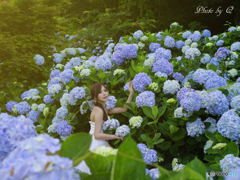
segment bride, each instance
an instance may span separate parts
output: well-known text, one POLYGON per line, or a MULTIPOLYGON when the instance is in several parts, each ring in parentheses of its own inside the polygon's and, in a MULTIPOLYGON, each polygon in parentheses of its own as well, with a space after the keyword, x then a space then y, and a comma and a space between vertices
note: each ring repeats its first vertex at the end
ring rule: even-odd
MULTIPOLYGON (((125 105, 122 107, 116 107, 108 111, 105 107, 105 103, 108 99, 108 93, 107 89, 105 85, 101 83, 95 83, 90 87, 91 96, 94 102, 94 106, 90 115, 90 122, 89 120, 90 125, 90 129, 89 134, 92 135, 92 141, 89 149, 90 151, 94 151, 97 147, 102 146, 110 147, 108 146, 110 146, 107 140, 120 139, 123 141, 123 138, 116 135, 104 134, 102 128, 102 120, 106 121, 106 120, 110 119, 108 115, 109 114, 113 114, 125 112, 127 111, 127 107, 125 105)), ((80 164, 75 167, 77 169, 81 171, 86 173, 91 174, 90 170, 86 164, 83 160, 80 164)), ((132 81, 129 82, 128 88, 130 92, 130 94, 126 102, 127 103, 131 103, 133 97, 134 91, 132 85, 132 81)))

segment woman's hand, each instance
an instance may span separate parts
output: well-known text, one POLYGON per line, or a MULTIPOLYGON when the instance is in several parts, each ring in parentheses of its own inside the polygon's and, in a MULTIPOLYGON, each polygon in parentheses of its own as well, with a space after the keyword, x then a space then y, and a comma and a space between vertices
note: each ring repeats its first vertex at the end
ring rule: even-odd
POLYGON ((132 81, 130 81, 128 85, 128 88, 130 92, 130 94, 134 94, 133 85, 132 86, 132 81))
POLYGON ((115 135, 116 137, 116 139, 121 139, 123 142, 123 137, 115 135))

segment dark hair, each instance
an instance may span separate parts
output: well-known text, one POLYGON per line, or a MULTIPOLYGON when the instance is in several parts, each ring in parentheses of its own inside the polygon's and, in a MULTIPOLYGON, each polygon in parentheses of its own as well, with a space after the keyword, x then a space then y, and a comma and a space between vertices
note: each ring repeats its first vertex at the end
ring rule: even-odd
MULTIPOLYGON (((90 90, 92 99, 94 99, 94 96, 98 101, 98 95, 101 90, 101 86, 103 86, 107 89, 105 85, 101 83, 95 83, 91 86, 90 90)), ((94 105, 100 107, 103 111, 104 115, 103 113, 103 120, 108 120, 107 114, 106 113, 102 105, 103 104, 101 104, 97 101, 98 102, 94 103, 94 105)))

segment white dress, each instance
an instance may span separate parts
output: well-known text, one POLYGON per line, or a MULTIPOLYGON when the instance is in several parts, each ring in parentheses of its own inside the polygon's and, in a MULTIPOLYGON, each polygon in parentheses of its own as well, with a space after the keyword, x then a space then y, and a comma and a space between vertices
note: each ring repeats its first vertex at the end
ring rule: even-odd
MULTIPOLYGON (((92 141, 89 149, 90 151, 94 151, 97 147, 101 146, 110 147, 109 143, 107 142, 109 141, 101 140, 96 140, 94 137, 95 122, 89 121, 90 125, 90 129, 89 133, 92 137, 92 141)), ((91 174, 90 170, 86 164, 84 160, 82 162, 75 167, 76 168, 82 172, 84 172, 90 174, 91 174)), ((101 133, 103 133, 102 127, 101 129, 101 133)), ((109 117, 108 115, 108 119, 110 119, 109 117)))

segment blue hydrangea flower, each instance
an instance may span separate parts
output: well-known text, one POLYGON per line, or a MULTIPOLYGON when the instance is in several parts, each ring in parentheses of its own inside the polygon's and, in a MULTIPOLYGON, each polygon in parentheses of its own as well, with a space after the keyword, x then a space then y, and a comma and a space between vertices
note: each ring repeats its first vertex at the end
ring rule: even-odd
POLYGON ((98 57, 96 56, 92 56, 87 60, 94 62, 92 61, 96 61, 98 57))
POLYGON ((216 43, 217 46, 222 46, 224 42, 224 40, 218 40, 216 43))
POLYGON ((49 82, 47 87, 50 88, 52 85, 57 84, 61 86, 63 85, 59 82, 59 79, 61 78, 56 77, 50 80, 52 81, 49 82))
POLYGON ((135 102, 138 108, 144 106, 148 106, 152 108, 155 104, 155 94, 151 91, 145 91, 141 93, 136 97, 136 102, 135 102))
POLYGON ((60 73, 62 73, 58 70, 52 70, 50 74, 50 79, 53 79, 55 77, 60 77, 60 73))
POLYGON ((205 37, 210 37, 211 36, 211 32, 209 30, 205 29, 203 32, 202 36, 205 37))
POLYGON ((75 48, 66 48, 65 50, 67 54, 75 56, 76 55, 76 51, 75 48))
POLYGON ((230 54, 230 50, 224 47, 220 47, 215 54, 215 57, 219 60, 226 59, 229 54, 230 54))
POLYGON ((171 36, 166 36, 164 39, 164 44, 165 46, 170 48, 175 47, 175 42, 174 38, 170 37, 171 36))
POLYGON ((211 59, 210 55, 205 53, 204 56, 199 60, 204 64, 208 63, 211 59))
POLYGON ((34 123, 37 122, 37 118, 39 117, 40 113, 40 111, 36 111, 32 110, 27 114, 27 117, 33 121, 34 123))
POLYGON ((25 114, 31 110, 31 107, 30 106, 27 102, 23 101, 25 102, 21 102, 17 104, 16 105, 16 111, 20 114, 25 114))
POLYGON ((54 96, 56 92, 57 95, 61 89, 61 86, 58 84, 53 84, 52 86, 48 88, 48 91, 49 95, 54 96))
POLYGON ((233 97, 231 100, 230 106, 234 109, 238 110, 239 112, 240 110, 240 95, 233 97))
POLYGON ((61 107, 57 109, 56 113, 56 117, 63 120, 68 114, 68 109, 65 107, 61 107))
POLYGON ((138 143, 140 144, 137 144, 138 149, 139 149, 143 156, 146 154, 148 149, 146 145, 142 143, 138 143))
POLYGON ((197 92, 199 95, 201 99, 201 108, 206 108, 206 107, 208 104, 210 100, 208 93, 206 90, 198 91, 197 89, 197 92))
POLYGON ((160 42, 160 40, 161 40, 163 36, 160 34, 164 32, 161 31, 157 33, 156 36, 160 42))
POLYGON ((240 50, 240 42, 234 42, 231 46, 231 51, 236 51, 240 50))
POLYGON ((14 105, 19 104, 17 102, 13 101, 9 101, 6 105, 6 109, 10 112, 12 112, 12 109, 14 105))
POLYGON ((216 76, 212 76, 214 77, 209 78, 205 84, 204 86, 207 90, 215 88, 224 87, 228 86, 227 85, 227 83, 226 79, 222 78, 224 77, 216 76))
POLYGON ((104 71, 105 71, 112 68, 112 64, 110 59, 109 58, 109 57, 103 55, 101 56, 97 59, 95 63, 95 67, 97 70, 102 69, 104 71))
POLYGON ((201 34, 199 33, 195 33, 190 35, 189 34, 188 39, 191 39, 193 41, 199 41, 201 38, 201 34))
POLYGON ((177 49, 181 49, 184 45, 184 42, 181 40, 180 40, 176 42, 175 46, 177 49))
POLYGON ((159 71, 155 73, 154 76, 162 77, 166 77, 165 81, 166 79, 167 81, 168 75, 166 73, 162 73, 159 71))
POLYGON ((163 90, 164 94, 174 94, 178 92, 180 88, 180 83, 179 85, 178 81, 174 80, 168 80, 164 82, 163 90))
POLYGON ((195 90, 194 89, 190 89, 186 87, 184 87, 180 89, 177 93, 178 102, 180 102, 183 98, 184 100, 184 94, 187 92, 195 92, 195 90))
POLYGON ((149 174, 152 179, 153 180, 155 180, 159 178, 160 176, 158 168, 153 168, 150 170, 146 169, 147 171, 146 170, 146 175, 149 174))
POLYGON ((123 55, 121 51, 119 50, 115 51, 111 56, 112 63, 113 61, 117 66, 121 65, 124 61, 123 55))
POLYGON ((167 61, 171 60, 172 57, 171 52, 171 51, 162 47, 161 47, 157 49, 156 50, 154 56, 154 57, 156 61, 162 59, 163 58, 169 60, 167 61))
POLYGON ((189 136, 193 137, 197 137, 196 136, 198 137, 201 134, 203 134, 205 130, 205 126, 203 122, 202 123, 201 118, 198 118, 196 121, 192 122, 187 122, 186 124, 186 128, 189 136))
POLYGON ((152 43, 149 45, 149 49, 151 52, 155 52, 156 50, 157 49, 161 47, 162 46, 158 43, 152 43))
POLYGON ((76 48, 79 52, 79 54, 81 54, 85 53, 86 50, 82 48, 76 48))
POLYGON ((193 73, 192 78, 193 80, 201 85, 205 84, 210 78, 212 78, 216 76, 218 77, 217 73, 212 70, 207 70, 199 68, 200 69, 198 69, 193 73))
POLYGON ((113 130, 113 128, 116 128, 120 126, 120 124, 118 120, 113 118, 112 119, 105 121, 102 126, 103 131, 105 131, 108 127, 108 130, 113 130))
POLYGON ((221 134, 221 135, 230 139, 233 141, 238 141, 240 138, 240 118, 236 112, 235 113, 235 109, 231 109, 223 113, 221 117, 217 123, 217 126, 218 130, 221 134))
POLYGON ((173 72, 173 65, 166 59, 162 58, 158 60, 153 64, 152 72, 156 72, 160 71, 162 73, 166 73, 164 74, 171 75, 173 72))
POLYGON ((157 156, 157 152, 153 149, 148 149, 146 145, 142 143, 138 143, 140 144, 137 144, 137 146, 139 149, 143 157, 144 162, 147 164, 151 164, 157 162, 158 157, 157 156))
POLYGON ((44 57, 38 54, 36 55, 35 55, 33 59, 37 60, 36 61, 36 64, 39 65, 43 65, 44 63, 44 57))
POLYGON ((86 93, 83 87, 74 87, 70 92, 68 95, 68 101, 69 101, 71 105, 76 105, 77 100, 82 99, 86 94, 86 93))
POLYGON ((214 58, 211 59, 209 63, 210 65, 213 64, 214 64, 216 68, 217 66, 218 68, 219 64, 218 60, 219 61, 218 59, 214 57, 214 58))
POLYGON ((60 79, 65 85, 68 81, 69 83, 73 77, 74 71, 70 69, 68 69, 64 70, 63 73, 62 71, 60 75, 60 79))
POLYGON ((234 31, 238 28, 234 27, 231 27, 227 30, 230 32, 234 31))
POLYGON ((240 77, 237 77, 239 78, 235 81, 238 83, 240 83, 240 77))
POLYGON ((189 59, 192 58, 190 59, 195 59, 196 55, 197 57, 200 56, 201 52, 197 49, 199 48, 191 48, 191 47, 187 49, 185 53, 185 58, 189 59))
POLYGON ((182 82, 184 78, 184 77, 181 73, 177 72, 176 72, 174 73, 173 74, 173 78, 179 82, 182 82))
POLYGON ((216 90, 208 93, 210 99, 209 102, 206 107, 207 111, 205 111, 209 114, 211 114, 215 116, 216 115, 221 115, 225 112, 229 110, 229 102, 225 95, 221 92, 223 91, 216 90))
POLYGON ((229 93, 227 97, 227 98, 229 101, 230 102, 232 98, 238 95, 240 95, 240 83, 235 83, 232 85, 228 88, 227 88, 229 93))
POLYGON ((187 39, 192 33, 189 31, 187 31, 183 33, 182 36, 183 39, 187 39))
POLYGON ((38 105, 38 111, 43 112, 43 111, 46 106, 44 103, 42 103, 38 105))
POLYGON ((22 115, 18 116, 19 117, 14 117, 6 113, 1 113, 0 116, 0 164, 3 159, 8 156, 9 153, 14 150, 17 145, 19 142, 29 138, 37 135, 37 133, 33 124, 33 121, 26 117, 22 115))
POLYGON ((118 51, 116 50, 122 51, 123 47, 127 45, 127 43, 117 43, 115 47, 114 46, 114 51, 118 51))
POLYGON ((45 95, 44 98, 44 103, 46 104, 54 102, 54 99, 51 99, 52 96, 50 95, 45 95))
POLYGON ((184 92, 184 96, 183 98, 180 102, 181 107, 185 110, 189 112, 199 111, 201 107, 201 105, 202 97, 196 92, 186 92, 185 94, 184 92))
POLYGON ((107 101, 105 103, 105 108, 109 110, 114 108, 116 105, 117 99, 113 96, 109 96, 107 101))
POLYGON ((62 59, 63 59, 63 55, 58 53, 54 53, 53 56, 54 57, 53 61, 56 63, 61 63, 62 59))
POLYGON ((62 121, 58 123, 57 123, 55 127, 56 132, 61 136, 66 136, 70 134, 71 134, 72 128, 73 127, 69 125, 67 121, 62 121))
POLYGON ((150 84, 152 83, 152 79, 145 73, 139 73, 136 75, 135 76, 132 82, 134 90, 139 91, 137 92, 142 92, 146 90, 145 86, 150 84))
POLYGON ((74 57, 70 59, 72 60, 68 61, 70 62, 72 67, 76 66, 80 66, 81 64, 81 59, 78 57, 74 57))
POLYGON ((230 170, 231 169, 236 168, 240 166, 240 159, 239 157, 235 157, 233 154, 227 154, 222 160, 221 159, 219 164, 223 172, 229 172, 230 170))
POLYGON ((21 94, 21 98, 22 100, 28 97, 32 98, 34 96, 38 95, 39 93, 38 89, 31 89, 27 91, 25 91, 25 92, 21 94))
POLYGON ((121 125, 123 126, 119 126, 116 130, 115 135, 122 137, 124 137, 130 133, 130 128, 126 125, 121 125))
POLYGON ((127 59, 131 59, 136 57, 137 55, 137 50, 136 46, 132 44, 127 44, 129 45, 123 46, 122 51, 122 57, 127 59))
POLYGON ((133 36, 136 40, 140 39, 143 35, 143 32, 141 30, 137 30, 139 31, 134 32, 133 36))

